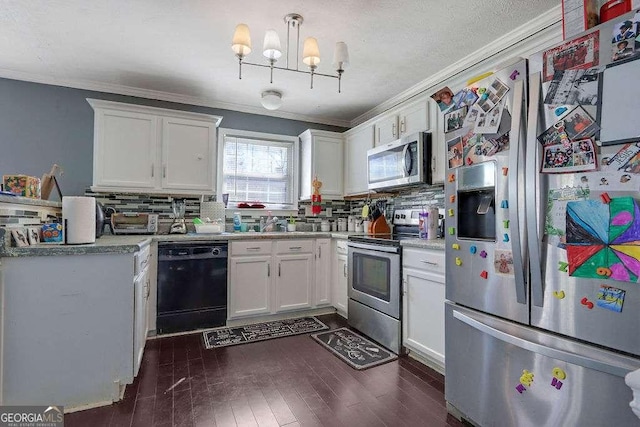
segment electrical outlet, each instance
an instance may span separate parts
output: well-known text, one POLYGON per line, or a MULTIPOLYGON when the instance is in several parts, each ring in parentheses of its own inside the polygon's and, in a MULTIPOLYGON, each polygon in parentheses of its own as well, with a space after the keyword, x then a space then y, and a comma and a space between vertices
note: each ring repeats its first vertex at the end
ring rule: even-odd
POLYGON ((332 217, 332 208, 327 207, 326 210, 326 217, 332 217))
POLYGON ((305 206, 305 216, 308 217, 312 216, 312 210, 311 206, 305 206))

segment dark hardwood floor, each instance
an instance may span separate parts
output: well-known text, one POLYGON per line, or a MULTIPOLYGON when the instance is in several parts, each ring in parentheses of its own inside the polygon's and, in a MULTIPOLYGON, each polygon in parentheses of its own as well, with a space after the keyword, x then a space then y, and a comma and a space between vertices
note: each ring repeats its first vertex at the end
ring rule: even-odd
MULTIPOLYGON (((140 373, 133 384, 128 386, 123 400, 112 405, 65 415, 65 426, 342 426, 463 426, 458 420, 447 414, 444 398, 444 378, 433 370, 405 356, 395 361, 362 371, 354 370, 306 335, 301 335, 211 350, 204 349, 201 334, 148 340, 140 373), (184 381, 171 390, 166 391, 184 376, 184 381)), ((346 326, 346 321, 337 315, 317 316, 332 329, 346 326)))

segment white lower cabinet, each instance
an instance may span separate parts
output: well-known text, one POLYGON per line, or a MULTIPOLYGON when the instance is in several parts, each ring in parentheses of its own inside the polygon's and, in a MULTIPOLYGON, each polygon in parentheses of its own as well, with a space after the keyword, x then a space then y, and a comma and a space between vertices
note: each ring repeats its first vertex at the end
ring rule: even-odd
POLYGON ((315 306, 331 305, 331 294, 332 272, 331 264, 332 260, 331 253, 331 239, 326 238, 324 239, 317 239, 315 245, 315 275, 314 279, 315 287, 315 306))
POLYGON ((276 304, 275 311, 280 312, 299 309, 310 308, 312 307, 311 285, 313 281, 313 254, 308 253, 304 254, 294 254, 276 255, 275 259, 277 266, 277 274, 275 282, 276 304))
POLYGON ((348 281, 347 277, 348 267, 347 243, 346 240, 335 240, 333 275, 331 290, 331 296, 332 304, 340 315, 347 318, 348 310, 348 281))
POLYGON ((135 260, 136 269, 134 284, 134 366, 134 378, 138 374, 142 359, 146 342, 148 330, 148 303, 150 291, 150 271, 149 267, 151 254, 149 245, 138 253, 135 260))
POLYGON ((411 351, 415 352, 437 370, 444 372, 445 355, 444 324, 445 277, 444 251, 403 247, 403 345, 411 351))
POLYGON ((230 241, 228 300, 228 320, 259 315, 266 315, 316 307, 314 279, 316 267, 314 253, 315 243, 313 239, 288 239, 284 240, 230 241))
POLYGON ((229 262, 229 276, 230 280, 228 318, 234 318, 271 313, 271 255, 264 256, 232 257, 229 262))

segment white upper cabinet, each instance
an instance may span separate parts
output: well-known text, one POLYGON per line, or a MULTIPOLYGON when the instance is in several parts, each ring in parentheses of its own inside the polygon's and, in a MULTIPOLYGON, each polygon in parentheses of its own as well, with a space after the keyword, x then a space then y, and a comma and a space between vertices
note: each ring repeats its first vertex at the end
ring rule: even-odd
POLYGON ((162 141, 163 163, 162 188, 189 190, 200 190, 209 191, 215 188, 214 164, 215 166, 215 124, 210 122, 164 117, 162 121, 162 141))
POLYGON ((389 114, 383 116, 375 122, 375 146, 385 144, 393 141, 403 136, 417 132, 429 130, 429 114, 428 101, 422 98, 420 101, 409 104, 389 114))
POLYGON ((315 176, 323 183, 320 190, 323 200, 337 199, 343 197, 343 136, 339 133, 309 129, 300 135, 301 167, 300 200, 310 200, 313 193, 312 182, 315 176))
POLYGON ((151 189, 156 186, 155 176, 158 172, 158 166, 156 162, 158 131, 158 117, 148 114, 102 109, 95 112, 94 133, 94 185, 113 187, 121 186, 151 189))
POLYGON ((431 126, 430 130, 432 139, 432 159, 431 163, 432 169, 432 184, 443 184, 445 177, 445 160, 447 152, 444 130, 444 115, 440 113, 439 107, 435 101, 429 98, 428 102, 431 103, 430 114, 430 118, 431 126))
POLYGON ((363 194, 368 192, 367 159, 367 150, 373 148, 374 144, 374 125, 368 125, 352 130, 346 132, 345 147, 344 151, 345 155, 344 174, 345 172, 345 195, 363 194))
POLYGON ((93 190, 100 191, 160 192, 175 191, 186 194, 212 194, 215 188, 215 177, 216 129, 222 118, 217 116, 91 99, 88 100, 95 112, 94 131, 94 159, 93 190))

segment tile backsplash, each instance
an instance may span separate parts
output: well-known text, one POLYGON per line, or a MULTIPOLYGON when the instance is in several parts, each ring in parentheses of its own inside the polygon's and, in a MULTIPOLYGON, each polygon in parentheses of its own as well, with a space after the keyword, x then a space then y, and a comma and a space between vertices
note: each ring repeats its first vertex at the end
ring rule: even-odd
MULTIPOLYGON (((118 212, 154 213, 159 215, 160 232, 166 232, 173 220, 171 204, 172 197, 168 195, 111 193, 96 193, 86 190, 85 195, 94 197, 106 207, 112 207, 118 212)), ((310 230, 314 223, 318 224, 323 220, 335 221, 339 218, 345 218, 351 215, 360 216, 366 200, 362 199, 355 200, 328 200, 322 202, 322 212, 318 215, 310 215, 311 201, 304 201, 299 203, 298 211, 294 218, 299 230, 310 230)), ((444 196, 442 187, 434 187, 422 186, 400 191, 387 198, 375 198, 386 205, 385 214, 389 219, 396 208, 444 207, 444 196)), ((196 196, 188 197, 179 196, 186 201, 185 216, 188 226, 192 227, 192 220, 200 215, 200 198, 196 196)), ((250 229, 260 224, 260 217, 266 217, 264 210, 256 211, 245 209, 240 211, 242 216, 242 222, 247 224, 250 229)), ((232 231, 233 227, 232 220, 233 212, 228 210, 226 215, 225 224, 227 230, 232 231)), ((279 218, 279 220, 288 220, 289 216, 279 218)))
MULTIPOLYGON (((172 197, 168 195, 117 193, 96 193, 86 190, 85 195, 94 197, 106 207, 113 207, 119 212, 153 213, 159 215, 159 225, 160 233, 167 233, 173 220, 173 214, 171 205, 172 197)), ((0 196, 0 228, 23 227, 61 220, 60 202, 54 202, 30 200, 21 204, 15 203, 18 199, 7 196, 0 196)), ((322 211, 318 216, 311 215, 311 201, 299 202, 298 214, 294 215, 297 230, 310 232, 315 223, 318 229, 320 222, 327 219, 332 222, 353 215, 359 218, 366 200, 362 199, 353 199, 349 200, 328 200, 322 202, 322 211)), ((384 204, 386 217, 391 219, 394 209, 407 208, 433 207, 444 208, 444 193, 442 187, 414 187, 391 194, 386 198, 375 198, 384 204)), ((189 230, 193 231, 192 219, 200 215, 200 198, 195 196, 189 197, 179 196, 185 199, 186 211, 185 216, 189 230)), ((265 211, 240 210, 243 223, 247 224, 250 229, 260 225, 260 217, 266 217, 265 211)), ((224 225, 227 231, 233 231, 232 217, 234 210, 228 210, 224 225)), ((280 221, 288 220, 289 216, 279 217, 280 221)))

